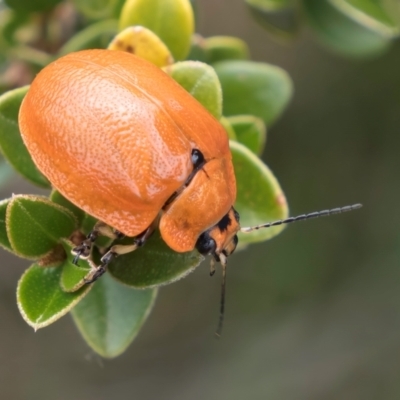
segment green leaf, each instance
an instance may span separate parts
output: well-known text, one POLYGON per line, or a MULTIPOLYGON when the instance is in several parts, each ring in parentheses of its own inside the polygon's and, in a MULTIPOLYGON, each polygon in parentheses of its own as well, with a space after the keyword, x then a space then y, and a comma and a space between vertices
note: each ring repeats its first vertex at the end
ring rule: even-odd
POLYGON ((82 222, 85 217, 85 212, 73 204, 63 196, 57 190, 53 190, 50 195, 50 200, 54 203, 59 205, 69 210, 75 217, 78 222, 78 226, 79 226, 83 223, 82 222))
POLYGON ((218 119, 220 119, 222 112, 222 93, 220 84, 217 76, 213 68, 204 63, 196 61, 183 61, 163 68, 166 72, 195 98, 213 115, 218 119))
POLYGON ((67 256, 65 260, 62 265, 62 272, 60 280, 60 285, 63 291, 68 292, 74 292, 78 290, 82 287, 86 285, 86 280, 90 280, 92 276, 93 270, 87 260, 79 259, 79 266, 72 263, 74 257, 70 251, 76 246, 68 240, 62 239, 62 244, 67 256))
POLYGON ((90 25, 76 34, 66 43, 62 46, 58 53, 59 57, 73 52, 87 49, 96 48, 106 48, 111 40, 118 32, 118 21, 113 19, 109 20, 106 20, 94 23, 90 25))
POLYGON ((304 12, 311 26, 314 30, 319 40, 324 44, 333 50, 345 56, 359 58, 376 57, 387 51, 391 43, 389 39, 360 24, 348 16, 343 13, 328 1, 312 0, 304 0, 304 12))
POLYGON ((271 125, 281 114, 287 105, 292 95, 292 81, 286 72, 280 68, 266 63, 257 63, 249 61, 224 61, 213 65, 221 83, 224 101, 223 106, 223 112, 225 116, 229 116, 241 114, 249 114, 254 115, 264 120, 267 125, 271 125))
POLYGON ((5 199, 0 202, 0 245, 7 250, 13 252, 10 241, 9 241, 7 233, 6 224, 6 211, 9 203, 11 199, 5 199))
POLYGON ((4 156, 13 167, 28 180, 37 185, 43 187, 49 187, 48 181, 39 171, 36 167, 22 140, 18 125, 18 114, 21 103, 29 87, 27 86, 10 91, 0 96, 0 148, 4 156))
POLYGON ((119 0, 72 0, 72 2, 78 11, 88 18, 93 19, 102 19, 114 17, 115 10, 118 6, 119 0))
POLYGON ((169 248, 162 239, 159 232, 157 230, 143 247, 133 252, 118 257, 109 265, 109 272, 119 281, 129 286, 141 289, 146 288, 150 288, 174 282, 182 278, 191 272, 199 265, 203 258, 196 250, 185 253, 178 253, 169 248))
POLYGON ((7 234, 13 250, 19 256, 31 259, 37 259, 43 257, 47 254, 60 242, 60 238, 68 238, 77 227, 77 221, 73 214, 68 210, 60 206, 53 203, 44 197, 25 195, 19 195, 13 197, 8 205, 6 214, 7 234))
POLYGON ((208 63, 214 63, 219 61, 228 60, 245 60, 249 58, 249 50, 248 45, 244 41, 240 39, 235 37, 225 36, 216 36, 205 39, 205 51, 206 49, 208 63))
POLYGON ((238 116, 229 117, 227 118, 231 126, 235 133, 236 139, 239 142, 243 144, 248 148, 255 154, 260 155, 265 147, 266 139, 266 127, 262 119, 251 115, 236 115, 238 116))
POLYGON ((137 290, 122 285, 115 281, 106 273, 102 278, 97 281, 91 291, 72 311, 73 318, 80 332, 89 346, 95 351, 103 357, 110 358, 115 357, 123 353, 137 335, 143 324, 147 318, 154 304, 157 292, 155 289, 151 290, 137 290))
MULTIPOLYGON (((242 227, 258 225, 264 223, 286 218, 288 215, 288 208, 284 194, 278 182, 275 177, 266 165, 248 149, 243 145, 237 142, 231 141, 230 144, 237 183, 237 198, 235 204, 235 209, 240 213, 240 223, 242 227)), ((283 225, 270 228, 257 230, 250 233, 239 233, 239 243, 244 244, 266 240, 271 238, 280 233, 284 229, 283 225)))
POLYGON ((55 7, 59 3, 63 0, 5 0, 5 3, 12 9, 23 12, 41 12, 48 11, 55 7))
POLYGON ((400 32, 400 6, 398 0, 330 0, 331 4, 358 23, 387 37, 391 37, 398 36, 400 32))
POLYGON ((120 30, 133 25, 141 25, 153 31, 167 46, 171 51, 175 60, 184 60, 189 51, 191 42, 191 37, 194 31, 194 20, 193 11, 189 0, 127 0, 121 12, 120 21, 120 30))
POLYGON ((28 268, 18 282, 17 293, 17 303, 21 314, 25 321, 36 330, 49 325, 63 316, 83 298, 91 289, 91 285, 87 285, 78 291, 71 293, 66 293, 61 289, 59 284, 62 268, 58 267, 50 268, 43 268, 35 264, 28 268))

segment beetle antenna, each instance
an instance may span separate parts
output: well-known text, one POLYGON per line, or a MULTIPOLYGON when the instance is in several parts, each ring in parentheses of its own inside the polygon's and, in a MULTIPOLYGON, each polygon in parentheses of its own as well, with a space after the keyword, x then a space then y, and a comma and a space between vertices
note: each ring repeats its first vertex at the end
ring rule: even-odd
POLYGON ((222 272, 221 292, 220 305, 220 313, 218 326, 216 331, 215 334, 218 338, 221 336, 223 325, 224 320, 225 304, 226 279, 226 273, 227 265, 226 258, 222 253, 219 257, 221 262, 222 272))
POLYGON ((355 204, 352 205, 326 210, 319 211, 288 218, 283 220, 279 220, 251 227, 242 227, 240 230, 241 232, 246 233, 252 232, 252 231, 264 228, 269 228, 275 226, 304 220, 332 215, 354 210, 361 208, 363 204, 355 204))

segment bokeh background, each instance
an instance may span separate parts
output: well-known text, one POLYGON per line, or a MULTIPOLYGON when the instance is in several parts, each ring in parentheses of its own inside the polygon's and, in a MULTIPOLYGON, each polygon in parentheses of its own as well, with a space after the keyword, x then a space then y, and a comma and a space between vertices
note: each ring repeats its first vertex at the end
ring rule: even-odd
MULTIPOLYGON (((207 262, 185 279, 161 289, 154 309, 137 339, 123 355, 113 360, 103 360, 92 352, 82 340, 69 316, 36 333, 21 319, 15 301, 16 282, 28 264, 1 250, 0 311, 0 392, 2 398, 19 400, 122 399, 267 399, 271 400, 400 399, 400 190, 399 186, 400 112, 400 44, 395 44, 390 52, 375 60, 351 61, 328 52, 316 42, 307 30, 291 45, 276 44, 251 18, 242 0, 201 0, 199 6, 198 31, 205 36, 226 34, 240 37, 249 43, 253 59, 273 63, 286 69, 294 80, 295 95, 289 108, 269 132, 264 159, 277 176, 287 196, 292 215, 361 201, 365 208, 353 213, 292 225, 276 238, 264 244, 254 245, 232 257, 229 264, 225 328, 221 340, 213 338, 219 310, 220 275, 209 278, 207 262)), ((33 193, 39 191, 16 176, 1 191, 1 198, 9 197, 11 193, 33 193)))

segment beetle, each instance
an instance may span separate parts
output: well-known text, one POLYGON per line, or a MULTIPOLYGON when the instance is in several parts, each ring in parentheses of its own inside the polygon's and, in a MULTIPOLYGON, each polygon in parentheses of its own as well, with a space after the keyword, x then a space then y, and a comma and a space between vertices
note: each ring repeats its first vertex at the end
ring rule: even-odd
POLYGON ((233 208, 236 196, 236 183, 227 134, 218 121, 187 92, 163 71, 146 61, 126 52, 103 50, 86 50, 67 55, 51 63, 37 75, 22 103, 19 115, 19 122, 22 138, 37 167, 63 196, 99 221, 83 243, 74 249, 75 259, 90 257, 92 244, 100 234, 114 239, 122 236, 133 237, 131 245, 113 245, 101 260, 101 265, 95 267, 88 283, 92 282, 105 272, 107 265, 118 255, 132 251, 143 245, 157 226, 168 247, 178 252, 192 251, 195 247, 202 255, 212 255, 211 274, 215 272, 214 263, 221 262, 223 274, 220 326, 222 326, 226 264, 228 256, 234 252, 238 242, 237 232, 246 231, 357 208, 358 204, 247 228, 240 228, 238 212, 233 208))

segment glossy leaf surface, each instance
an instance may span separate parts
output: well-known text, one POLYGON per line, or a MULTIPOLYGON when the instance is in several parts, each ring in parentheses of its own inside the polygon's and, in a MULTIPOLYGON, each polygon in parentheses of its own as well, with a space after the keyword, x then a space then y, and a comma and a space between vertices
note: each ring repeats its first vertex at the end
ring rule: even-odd
POLYGON ((90 347, 99 354, 104 357, 110 358, 115 357, 122 353, 135 338, 150 312, 154 303, 157 293, 156 289, 142 290, 138 290, 124 286, 119 283, 107 274, 93 284, 93 288, 89 294, 72 310, 72 316, 80 332, 90 347))
POLYGON ((51 251, 60 241, 62 237, 67 238, 77 227, 77 222, 73 214, 66 209, 53 203, 46 198, 37 196, 25 195, 19 195, 12 198, 7 208, 6 219, 8 238, 15 253, 22 257, 33 259, 41 258, 51 251))
POLYGON ((238 115, 227 118, 230 124, 235 133, 236 139, 239 142, 243 144, 248 148, 255 154, 260 155, 265 147, 266 139, 266 127, 262 119, 251 115, 238 115))
POLYGON ((22 316, 26 322, 36 330, 49 325, 63 316, 68 312, 86 295, 92 286, 87 285, 78 291, 71 293, 67 293, 62 290, 59 283, 62 270, 60 267, 48 268, 43 268, 35 264, 28 269, 24 273, 18 283, 17 294, 17 303, 22 316))
POLYGON ((292 93, 292 83, 290 78, 286 72, 280 68, 266 63, 259 63, 248 61, 225 61, 214 64, 215 70, 219 78, 222 88, 224 101, 223 106, 223 111, 224 115, 229 116, 240 114, 252 114, 264 120, 268 126, 271 124, 280 116, 290 100, 292 93))
POLYGON ((159 232, 157 230, 143 247, 125 255, 121 255, 112 262, 109 267, 109 271, 116 279, 125 284, 137 288, 149 288, 167 284, 173 282, 182 278, 194 270, 204 258, 196 250, 186 253, 178 253, 169 248, 162 239, 159 232))
POLYGON ((133 25, 141 25, 153 31, 167 46, 171 51, 176 60, 181 60, 185 58, 190 49, 191 37, 194 31, 194 17, 192 8, 189 0, 127 0, 121 12, 120 21, 120 30, 133 25))

